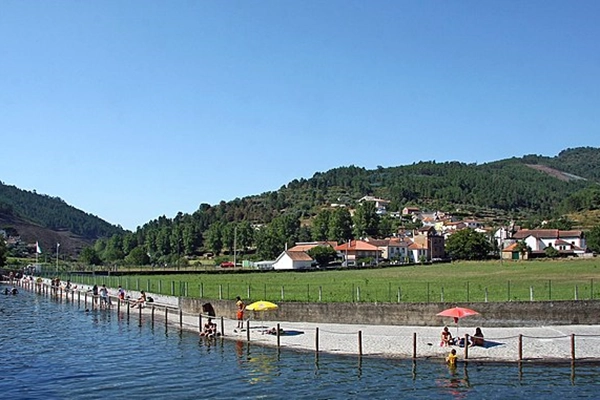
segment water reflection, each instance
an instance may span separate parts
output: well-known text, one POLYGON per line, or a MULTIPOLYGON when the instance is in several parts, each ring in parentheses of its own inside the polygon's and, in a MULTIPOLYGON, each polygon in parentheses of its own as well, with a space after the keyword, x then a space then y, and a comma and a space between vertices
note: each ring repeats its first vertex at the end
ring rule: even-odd
POLYGON ((468 369, 468 363, 465 362, 461 368, 456 365, 446 365, 447 373, 444 378, 440 378, 436 380, 436 385, 441 388, 442 388, 454 398, 457 399, 464 399, 468 394, 471 387, 469 380, 468 369))

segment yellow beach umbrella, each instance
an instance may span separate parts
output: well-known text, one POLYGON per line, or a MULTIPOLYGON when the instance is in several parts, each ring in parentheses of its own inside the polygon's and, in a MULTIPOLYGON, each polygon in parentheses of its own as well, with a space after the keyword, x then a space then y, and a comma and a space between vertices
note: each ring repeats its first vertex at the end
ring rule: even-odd
POLYGON ((256 301, 246 306, 246 310, 253 311, 265 311, 276 310, 278 307, 278 305, 274 303, 267 301, 256 301))

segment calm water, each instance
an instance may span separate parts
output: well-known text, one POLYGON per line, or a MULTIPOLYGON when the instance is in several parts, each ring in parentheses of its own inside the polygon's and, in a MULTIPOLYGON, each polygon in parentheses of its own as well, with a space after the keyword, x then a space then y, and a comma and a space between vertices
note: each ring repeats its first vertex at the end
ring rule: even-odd
POLYGON ((110 399, 118 397, 152 399, 254 398, 275 399, 344 399, 368 396, 372 399, 429 398, 485 399, 490 398, 596 398, 600 389, 599 367, 595 365, 538 365, 490 364, 470 363, 452 372, 440 362, 369 359, 321 355, 316 359, 313 353, 299 353, 226 340, 208 344, 195 334, 165 327, 157 322, 153 329, 150 321, 139 322, 136 318, 107 311, 87 311, 71 303, 61 303, 23 290, 16 296, 0 295, 0 395, 8 399, 110 399))

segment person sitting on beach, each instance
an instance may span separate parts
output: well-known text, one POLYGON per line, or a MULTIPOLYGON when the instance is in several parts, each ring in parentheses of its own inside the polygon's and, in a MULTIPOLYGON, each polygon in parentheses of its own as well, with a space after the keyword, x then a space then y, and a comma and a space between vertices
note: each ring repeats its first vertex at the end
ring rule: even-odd
POLYGON ((446 363, 451 367, 456 367, 457 357, 455 348, 454 350, 453 348, 446 358, 446 363))
POLYGON ((212 322, 212 319, 209 318, 206 324, 204 325, 203 330, 200 334, 200 336, 207 337, 213 337, 218 336, 217 327, 216 323, 212 322))
POLYGON ((484 336, 482 332, 480 327, 477 327, 473 336, 471 336, 471 341, 470 341, 472 346, 484 346, 484 336))
POLYGON ((454 340, 447 326, 445 326, 441 334, 441 341, 440 346, 446 346, 446 347, 454 344, 454 340))
POLYGON ((146 295, 144 291, 142 289, 140 296, 137 300, 132 303, 132 308, 138 307, 141 308, 145 305, 146 301, 146 295))
MULTIPOLYGON (((263 333, 273 335, 277 335, 277 328, 275 327, 273 327, 269 329, 263 332, 263 333)), ((284 331, 280 327, 279 332, 280 336, 284 331)))

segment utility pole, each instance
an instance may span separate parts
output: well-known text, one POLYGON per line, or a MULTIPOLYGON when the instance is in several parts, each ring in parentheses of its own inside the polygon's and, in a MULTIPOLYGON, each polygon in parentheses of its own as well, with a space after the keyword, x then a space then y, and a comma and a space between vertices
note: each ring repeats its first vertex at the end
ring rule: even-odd
POLYGON ((58 274, 58 267, 59 255, 59 251, 60 243, 57 243, 56 252, 56 271, 58 274))
POLYGON ((237 267, 237 253, 236 249, 237 243, 237 223, 234 227, 234 268, 237 267))

